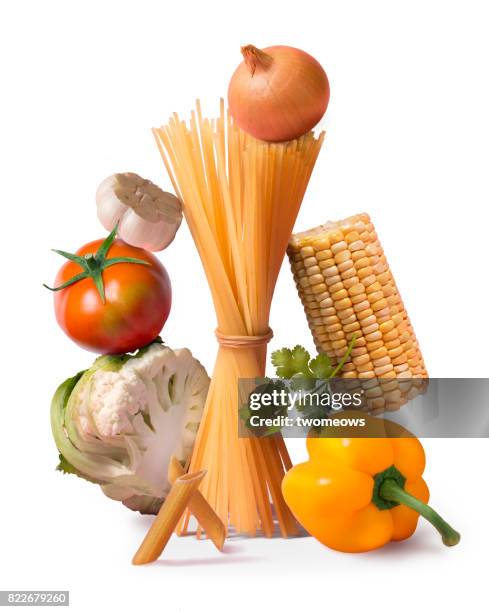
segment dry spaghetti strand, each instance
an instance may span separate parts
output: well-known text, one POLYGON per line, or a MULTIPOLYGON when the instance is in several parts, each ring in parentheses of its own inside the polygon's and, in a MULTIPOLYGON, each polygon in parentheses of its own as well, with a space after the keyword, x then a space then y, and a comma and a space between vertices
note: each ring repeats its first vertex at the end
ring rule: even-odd
POLYGON ((281 495, 281 480, 290 463, 286 447, 280 435, 265 440, 238 437, 238 379, 263 377, 265 372, 266 342, 270 337, 269 318, 271 302, 278 274, 300 205, 322 144, 324 135, 307 134, 298 140, 282 143, 264 143, 243 132, 233 122, 220 100, 220 117, 214 120, 203 118, 199 102, 188 124, 174 114, 167 125, 153 130, 161 156, 176 191, 182 199, 185 216, 200 255, 212 294, 218 321, 218 337, 221 342, 210 388, 190 467, 191 472, 207 470, 199 490, 227 527, 233 526, 238 533, 273 535, 275 515, 283 537, 297 533, 297 525, 281 495), (249 343, 234 337, 252 337, 249 343))

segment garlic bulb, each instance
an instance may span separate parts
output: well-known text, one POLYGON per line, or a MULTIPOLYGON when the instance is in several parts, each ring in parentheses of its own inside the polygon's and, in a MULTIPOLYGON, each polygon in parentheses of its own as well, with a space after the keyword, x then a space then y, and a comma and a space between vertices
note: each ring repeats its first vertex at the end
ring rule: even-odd
POLYGON ((105 179, 98 188, 96 194, 96 200, 98 217, 105 229, 111 231, 118 223, 118 236, 128 244, 151 251, 159 251, 167 247, 173 240, 182 220, 182 207, 180 201, 172 194, 164 191, 150 181, 145 179, 134 173, 127 172, 112 175, 105 179))

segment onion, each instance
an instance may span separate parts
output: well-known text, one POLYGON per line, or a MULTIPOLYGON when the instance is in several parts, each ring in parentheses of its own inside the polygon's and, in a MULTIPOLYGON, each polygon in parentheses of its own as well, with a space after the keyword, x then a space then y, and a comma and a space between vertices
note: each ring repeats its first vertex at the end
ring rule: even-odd
POLYGON ((294 139, 308 132, 320 121, 326 110, 329 101, 330 93, 328 78, 323 68, 314 58, 302 50, 286 46, 273 46, 260 50, 250 44, 241 48, 244 60, 238 67, 231 78, 228 91, 229 110, 237 125, 257 138, 268 141, 282 141, 294 139))

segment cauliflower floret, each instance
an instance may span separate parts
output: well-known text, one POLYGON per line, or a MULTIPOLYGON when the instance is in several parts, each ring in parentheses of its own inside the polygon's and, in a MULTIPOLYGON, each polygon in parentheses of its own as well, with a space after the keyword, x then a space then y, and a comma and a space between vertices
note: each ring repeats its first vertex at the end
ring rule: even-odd
POLYGON ((127 363, 123 366, 119 372, 97 371, 92 378, 90 394, 90 413, 96 427, 96 431, 91 433, 104 437, 110 437, 120 434, 128 434, 135 433, 131 418, 138 413, 144 411, 147 405, 147 388, 145 383, 127 363))

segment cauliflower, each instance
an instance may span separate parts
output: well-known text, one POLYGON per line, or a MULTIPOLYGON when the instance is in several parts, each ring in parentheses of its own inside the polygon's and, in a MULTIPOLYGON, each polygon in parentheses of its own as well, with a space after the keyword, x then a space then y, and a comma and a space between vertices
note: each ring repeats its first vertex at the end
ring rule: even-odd
POLYGON ((167 471, 172 454, 184 464, 191 453, 200 422, 209 385, 209 378, 204 368, 187 349, 172 350, 156 342, 133 355, 100 356, 89 369, 65 381, 54 394, 51 410, 51 422, 54 439, 60 454, 59 470, 77 475, 99 485, 108 497, 122 501, 128 508, 151 514, 157 513, 169 490, 167 471))

